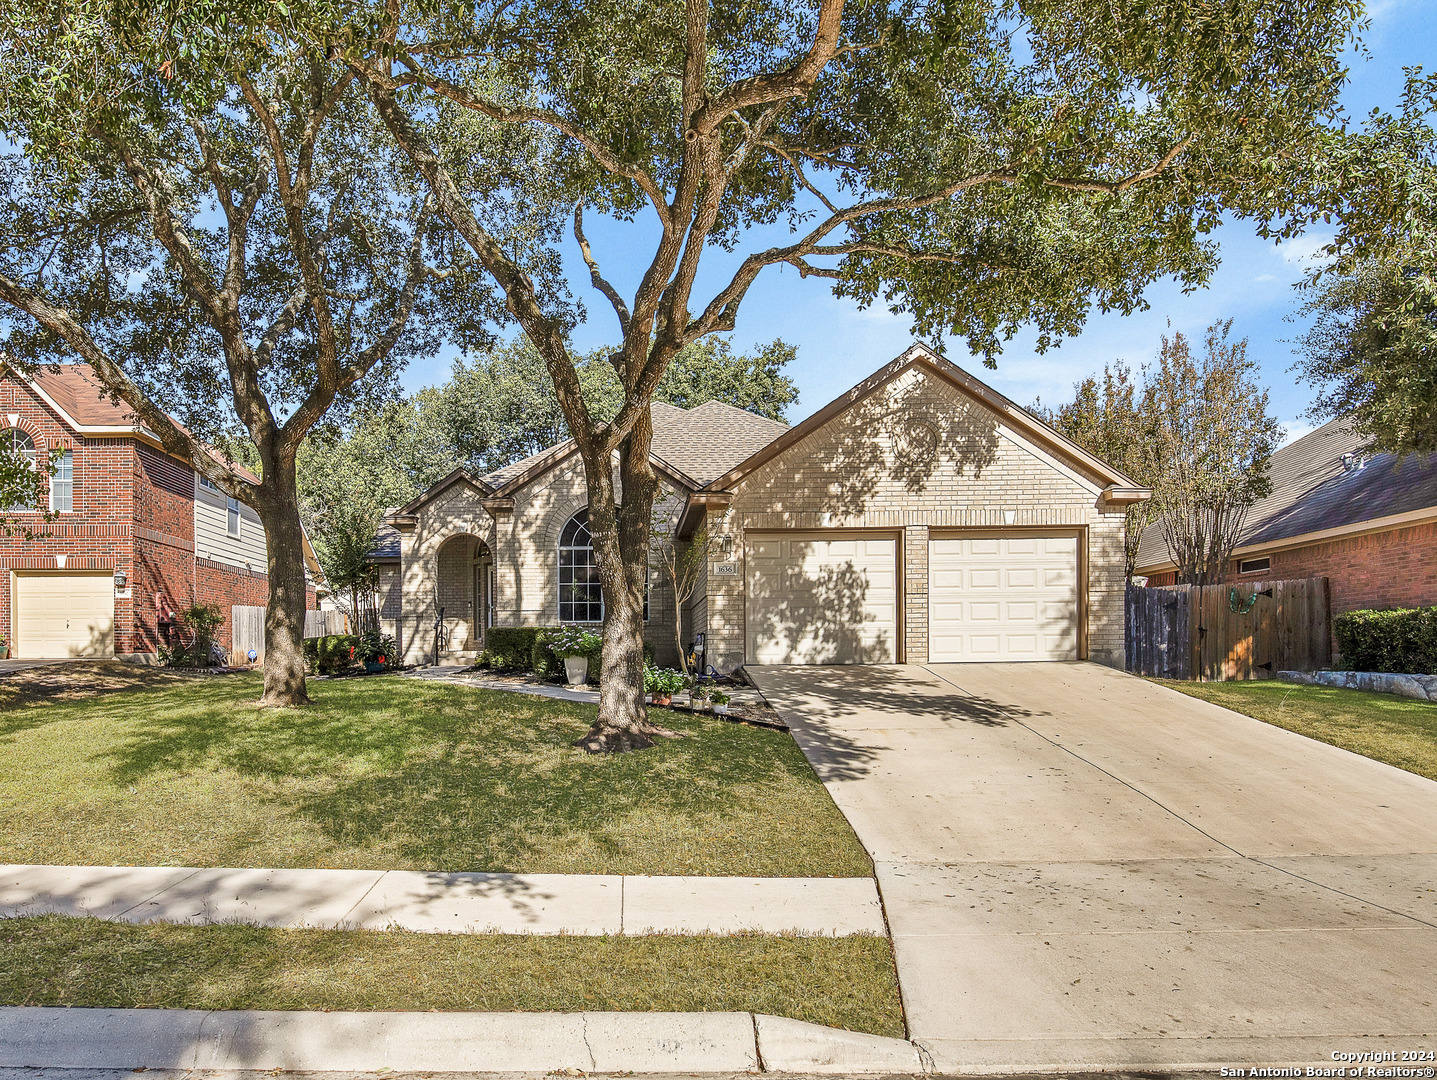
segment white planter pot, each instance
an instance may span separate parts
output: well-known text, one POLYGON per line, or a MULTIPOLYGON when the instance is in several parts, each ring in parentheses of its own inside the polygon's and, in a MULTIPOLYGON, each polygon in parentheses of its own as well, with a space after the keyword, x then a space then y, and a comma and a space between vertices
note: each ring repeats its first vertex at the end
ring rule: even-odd
POLYGON ((729 709, 729 703, 715 703, 713 706, 713 712, 717 715, 724 716, 728 715, 729 709))
POLYGON ((582 656, 564 658, 566 681, 569 685, 580 685, 586 683, 589 658, 582 656))

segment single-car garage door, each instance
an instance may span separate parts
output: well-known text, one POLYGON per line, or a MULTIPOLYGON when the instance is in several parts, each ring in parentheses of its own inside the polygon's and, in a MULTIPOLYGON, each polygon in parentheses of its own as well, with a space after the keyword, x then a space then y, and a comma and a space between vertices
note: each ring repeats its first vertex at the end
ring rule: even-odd
POLYGON ((45 572, 16 572, 13 577, 14 641, 13 656, 23 659, 86 657, 109 657, 113 655, 114 587, 111 573, 45 572))
POLYGON ((1078 658, 1079 597, 1078 592, 1078 539, 1075 535, 974 536, 930 540, 929 562, 930 662, 959 662, 1069 660, 1078 658))
POLYGON ((752 663, 780 664, 894 663, 897 656, 898 607, 895 538, 844 535, 839 537, 788 535, 748 538, 746 545, 746 657, 752 663))

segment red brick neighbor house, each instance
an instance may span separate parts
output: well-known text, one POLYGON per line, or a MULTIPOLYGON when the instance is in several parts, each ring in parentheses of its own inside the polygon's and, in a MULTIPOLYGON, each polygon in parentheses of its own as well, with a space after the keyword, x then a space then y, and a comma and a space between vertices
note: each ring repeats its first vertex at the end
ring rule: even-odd
MULTIPOLYGON (((1228 580, 1234 582, 1326 576, 1330 583, 1332 613, 1372 608, 1437 605, 1437 455, 1397 460, 1392 454, 1365 455, 1358 449, 1362 441, 1339 420, 1328 423, 1275 452, 1268 467, 1273 486, 1271 495, 1253 506, 1229 567, 1228 580)), ((1143 536, 1135 571, 1153 585, 1173 584, 1177 573, 1159 527, 1150 527, 1143 536)))
MULTIPOLYGON (((59 516, 47 525, 35 511, 32 539, 20 533, 0 538, 0 633, 9 641, 11 658, 110 657, 147 661, 158 654, 161 619, 196 602, 218 606, 226 617, 217 643, 229 649, 231 605, 264 605, 268 591, 264 534, 257 515, 200 478, 190 465, 164 452, 157 438, 123 406, 111 401, 85 365, 67 365, 27 378, 0 367, 0 438, 42 462, 58 447, 65 455, 50 476, 50 508, 59 516)), ((305 544, 312 582, 319 580, 319 565, 305 544)), ((315 593, 311 583, 308 606, 314 607, 315 593)))

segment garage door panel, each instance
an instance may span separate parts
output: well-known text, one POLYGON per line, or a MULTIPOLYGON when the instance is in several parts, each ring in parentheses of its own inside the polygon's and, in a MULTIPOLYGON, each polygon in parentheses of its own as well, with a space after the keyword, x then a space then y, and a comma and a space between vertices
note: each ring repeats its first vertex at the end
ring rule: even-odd
POLYGON ((891 538, 767 538, 750 539, 746 546, 746 653, 750 660, 761 663, 890 663, 896 660, 898 607, 895 541, 891 538))
POLYGON ((14 656, 25 659, 47 659, 85 657, 109 657, 114 655, 114 587, 111 573, 17 573, 13 576, 14 620, 14 656))
POLYGON ((930 659, 934 662, 1076 659, 1077 655, 1078 600, 1077 537, 1055 536, 942 538, 930 541, 930 659))

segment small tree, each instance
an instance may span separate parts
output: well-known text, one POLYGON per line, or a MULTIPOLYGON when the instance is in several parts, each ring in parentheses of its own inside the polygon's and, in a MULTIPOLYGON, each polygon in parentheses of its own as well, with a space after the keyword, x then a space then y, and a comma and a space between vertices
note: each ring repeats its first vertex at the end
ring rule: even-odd
POLYGON ((1265 469, 1281 429, 1268 410, 1268 394, 1256 381, 1256 363, 1247 357, 1247 339, 1229 340, 1230 321, 1213 323, 1206 332, 1202 356, 1195 359, 1184 334, 1163 337, 1157 366, 1150 373, 1142 394, 1142 411, 1151 422, 1151 453, 1156 466, 1154 487, 1162 531, 1183 583, 1201 585, 1221 582, 1253 503, 1272 490, 1265 469))
MULTIPOLYGON (((1142 406, 1139 383, 1135 382, 1131 368, 1119 361, 1105 366, 1101 380, 1091 376, 1076 384, 1074 400, 1052 412, 1037 404, 1033 411, 1057 430, 1139 484, 1152 487, 1159 483, 1160 473, 1155 434, 1155 420, 1142 406)), ((1130 584, 1133 575, 1142 534, 1157 518, 1160 500, 1151 498, 1128 506, 1125 515, 1125 577, 1130 584)))
POLYGON ((649 549, 651 566, 668 585, 674 596, 674 632, 681 670, 686 674, 690 673, 682 632, 682 607, 694 594, 699 584, 703 581, 712 546, 706 524, 698 528, 686 542, 677 537, 678 517, 666 503, 657 503, 653 510, 653 526, 649 549))

